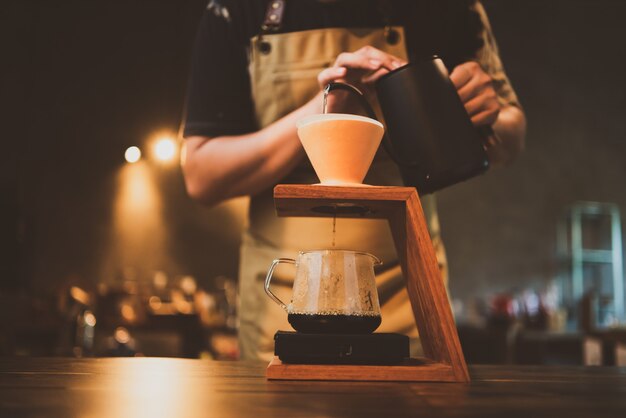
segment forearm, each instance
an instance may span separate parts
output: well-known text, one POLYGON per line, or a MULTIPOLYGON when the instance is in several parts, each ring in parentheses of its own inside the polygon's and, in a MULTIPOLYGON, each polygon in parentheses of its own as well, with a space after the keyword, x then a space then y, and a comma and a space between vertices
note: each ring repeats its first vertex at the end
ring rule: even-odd
POLYGON ((304 155, 296 130, 296 121, 304 116, 321 112, 321 98, 317 97, 305 105, 263 129, 249 134, 234 136, 222 136, 213 138, 201 137, 186 138, 182 164, 187 191, 193 198, 209 204, 214 204, 233 197, 254 194, 276 183, 290 172, 300 161, 304 155))
POLYGON ((487 152, 490 162, 493 167, 501 167, 507 165, 513 161, 524 148, 525 144, 526 126, 526 121, 525 116, 522 110, 515 106, 506 106, 500 110, 496 121, 493 125, 494 136, 489 138, 487 152))

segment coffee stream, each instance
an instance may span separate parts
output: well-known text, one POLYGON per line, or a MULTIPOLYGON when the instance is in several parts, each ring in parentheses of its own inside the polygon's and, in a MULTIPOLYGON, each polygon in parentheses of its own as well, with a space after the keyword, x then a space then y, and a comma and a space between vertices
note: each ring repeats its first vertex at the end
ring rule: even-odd
POLYGON ((333 222, 332 239, 332 245, 333 249, 335 247, 336 229, 336 215, 334 215, 333 218, 333 222))

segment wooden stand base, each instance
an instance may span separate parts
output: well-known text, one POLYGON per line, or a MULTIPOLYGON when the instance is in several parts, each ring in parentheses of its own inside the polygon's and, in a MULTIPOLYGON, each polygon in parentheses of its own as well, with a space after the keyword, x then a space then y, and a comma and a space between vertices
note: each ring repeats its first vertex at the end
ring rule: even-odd
POLYGON ((434 362, 424 358, 416 358, 408 359, 405 364, 388 366, 376 365, 319 365, 297 364, 284 364, 276 356, 270 363, 266 371, 267 378, 271 380, 312 380, 335 381, 396 381, 419 382, 427 381, 436 382, 454 382, 458 380, 455 376, 451 366, 434 362))

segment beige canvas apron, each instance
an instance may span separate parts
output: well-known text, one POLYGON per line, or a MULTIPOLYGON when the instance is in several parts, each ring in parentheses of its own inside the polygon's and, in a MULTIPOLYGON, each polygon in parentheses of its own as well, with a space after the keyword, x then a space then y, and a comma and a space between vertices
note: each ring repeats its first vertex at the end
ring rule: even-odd
MULTIPOLYGON (((251 198, 248 229, 243 238, 240 261, 240 339, 241 359, 270 359, 273 355, 273 335, 278 330, 291 330, 286 313, 264 294, 263 283, 266 273, 273 259, 280 257, 296 258, 298 251, 332 248, 332 219, 312 218, 278 218, 275 213, 271 187, 264 192, 251 198)), ((258 48, 259 38, 252 38, 249 69, 258 124, 261 129, 312 99, 320 90, 317 81, 318 72, 332 65, 339 53, 356 51, 367 44, 406 60, 406 53, 403 28, 394 28, 400 33, 400 41, 393 45, 387 43, 383 29, 354 29, 332 28, 291 33, 264 35, 262 40, 270 45, 270 53, 262 53, 258 48)), ((387 269, 376 276, 381 304, 382 320, 379 332, 398 332, 417 338, 413 315, 403 281, 390 231, 386 221, 338 219, 336 226, 336 248, 365 251, 380 257, 387 269)), ((384 152, 379 151, 365 180, 370 185, 403 185, 397 168, 384 152)), ((445 277, 445 254, 440 239, 434 199, 427 196, 421 201, 428 218, 430 230, 445 277)), ((283 300, 290 301, 294 272, 288 266, 276 271, 272 289, 283 300)), ((280 183, 309 184, 319 182, 309 162, 304 161, 280 183)), ((412 348, 419 350, 419 344, 413 344, 412 348)))

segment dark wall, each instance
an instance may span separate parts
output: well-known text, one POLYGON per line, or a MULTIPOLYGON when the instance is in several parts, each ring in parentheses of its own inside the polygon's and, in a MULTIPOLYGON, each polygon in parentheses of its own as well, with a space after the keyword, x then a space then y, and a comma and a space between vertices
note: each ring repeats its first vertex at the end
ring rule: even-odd
MULTIPOLYGON (((130 269, 149 276, 140 259, 135 265, 122 265, 108 256, 115 244, 111 239, 113 200, 118 191, 117 177, 124 164, 124 150, 131 145, 145 145, 154 133, 163 130, 175 133, 179 130, 192 44, 198 21, 208 1, 139 0, 123 1, 66 0, 53 2, 41 0, 16 0, 3 3, 3 42, 8 45, 9 59, 3 60, 3 91, 8 93, 10 105, 2 110, 9 131, 3 133, 3 144, 8 143, 10 152, 1 153, 3 188, 1 219, 3 235, 2 248, 2 274, 6 287, 22 287, 48 291, 69 280, 84 282, 113 279, 130 269)), ((173 257, 153 262, 149 268, 163 270, 170 274, 192 274, 208 280, 218 273, 232 275, 237 263, 237 244, 221 238, 220 231, 229 226, 228 217, 214 225, 209 212, 190 201, 186 196, 179 169, 150 166, 158 186, 163 192, 163 217, 173 257), (220 248, 225 250, 216 266, 206 254, 220 248)))
POLYGON ((19 247, 20 214, 19 203, 19 184, 18 171, 20 155, 21 133, 28 119, 21 111, 25 106, 26 101, 25 92, 26 79, 24 70, 29 56, 28 48, 30 44, 28 36, 30 24, 28 16, 31 11, 30 5, 10 2, 3 6, 3 13, 0 13, 0 47, 3 57, 0 61, 0 119, 2 127, 0 134, 0 196, 0 289, 16 289, 20 284, 19 261, 20 254, 19 247), (18 37, 22 42, 15 42, 18 37))
POLYGON ((626 3, 614 0, 585 0, 519 1, 487 0, 483 2, 488 10, 506 68, 528 116, 527 150, 511 167, 496 171, 441 193, 439 201, 443 230, 451 266, 451 288, 454 295, 460 296, 544 282, 556 276, 555 250, 556 224, 566 206, 581 200, 619 203, 623 220, 626 214, 626 82, 624 78, 626 64, 626 28, 622 18, 626 13, 626 3))
MULTIPOLYGON (((61 1, 17 0, 3 2, 2 40, 11 59, 2 60, 2 90, 10 96, 10 105, 2 110, 6 151, 0 154, 2 185, 1 223, 3 287, 23 287, 38 291, 53 289, 68 280, 109 280, 131 267, 147 277, 152 269, 162 269, 171 275, 192 274, 207 282, 219 274, 236 277, 238 236, 244 211, 242 201, 209 210, 192 203, 184 193, 180 170, 153 168, 163 196, 163 220, 167 236, 169 258, 130 266, 108 256, 111 249, 112 199, 117 191, 116 178, 124 164, 122 156, 127 146, 143 144, 157 129, 177 130, 180 121, 191 47, 196 26, 207 0, 61 1)), ((529 117, 528 149, 514 165, 439 193, 441 217, 451 268, 451 290, 456 297, 545 281, 555 275, 554 258, 555 225, 564 206, 581 199, 616 202, 625 210, 626 148, 626 84, 624 77, 626 27, 622 24, 626 3, 618 0, 485 0, 505 64, 529 117)))

